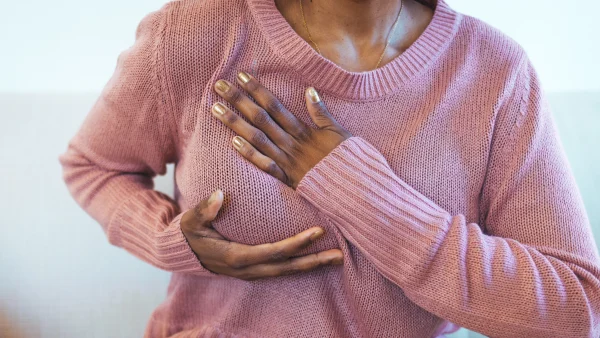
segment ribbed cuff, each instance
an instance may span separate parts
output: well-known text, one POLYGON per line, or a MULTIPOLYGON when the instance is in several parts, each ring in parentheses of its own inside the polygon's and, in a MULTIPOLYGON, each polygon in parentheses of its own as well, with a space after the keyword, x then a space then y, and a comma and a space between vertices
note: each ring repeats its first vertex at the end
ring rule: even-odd
POLYGON ((218 275, 203 267, 201 263, 189 245, 181 230, 180 221, 185 212, 181 212, 172 217, 179 210, 168 196, 158 191, 150 189, 145 189, 135 194, 120 205, 109 227, 109 238, 114 238, 113 244, 125 249, 139 258, 163 270, 174 272, 208 275, 218 275))
POLYGON ((376 266, 383 273, 399 285, 410 285, 418 282, 444 238, 452 218, 449 213, 396 176, 381 153, 361 137, 354 136, 347 139, 339 145, 307 173, 298 184, 296 191, 327 216, 337 225, 350 242, 357 246, 376 266))

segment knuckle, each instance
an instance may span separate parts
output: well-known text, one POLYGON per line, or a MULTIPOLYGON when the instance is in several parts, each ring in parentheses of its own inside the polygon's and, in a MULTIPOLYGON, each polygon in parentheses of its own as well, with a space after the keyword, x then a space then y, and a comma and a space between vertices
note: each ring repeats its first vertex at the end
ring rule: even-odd
POLYGON ((278 166, 274 161, 270 161, 266 166, 265 168, 265 172, 269 173, 269 174, 273 175, 278 172, 278 166))
POLYGON ((230 260, 228 266, 234 269, 239 269, 243 268, 247 266, 244 259, 240 257, 238 257, 235 259, 230 260))
POLYGON ((236 269, 240 267, 238 256, 235 252, 231 251, 228 247, 223 253, 223 261, 227 267, 234 269, 236 269))
POLYGON ((231 125, 235 124, 238 120, 239 116, 237 114, 230 112, 232 111, 227 111, 224 115, 224 120, 227 125, 231 125))
POLYGON ((311 128, 299 127, 300 128, 296 128, 295 138, 301 141, 306 141, 310 139, 312 135, 312 131, 311 128))
POLYGON ((270 259, 274 261, 282 261, 288 258, 288 256, 283 249, 279 248, 277 248, 269 255, 270 259))
POLYGON ((244 157, 249 158, 253 158, 255 156, 256 152, 255 148, 251 147, 245 147, 244 151, 243 152, 244 157))
POLYGON ((199 203, 201 204, 197 206, 192 209, 192 211, 193 219, 190 225, 195 225, 202 224, 207 218, 204 211, 205 211, 205 207, 204 203, 199 203))
POLYGON ((250 142, 254 145, 259 147, 264 146, 267 144, 268 140, 266 134, 260 130, 258 130, 252 134, 250 138, 250 142))
POLYGON ((240 267, 235 263, 237 263, 234 259, 230 258, 225 258, 224 261, 225 266, 231 269, 237 269, 240 267))
POLYGON ((314 256, 313 264, 315 267, 319 266, 328 265, 332 263, 332 259, 327 257, 320 253, 315 253, 314 256))
POLYGON ((282 276, 289 275, 296 273, 300 271, 299 267, 294 264, 290 262, 291 263, 284 264, 281 268, 278 274, 282 276))
POLYGON ((321 102, 316 105, 318 106, 315 106, 316 114, 323 117, 327 117, 329 115, 327 110, 324 105, 323 106, 322 102, 321 102))
POLYGON ((227 97, 230 102, 234 104, 237 104, 241 102, 243 98, 243 95, 241 91, 236 88, 234 88, 232 87, 227 93, 227 97))
POLYGON ((265 103, 265 109, 270 112, 275 113, 284 111, 285 108, 284 107, 280 101, 273 98, 269 98, 265 103))
POLYGON ((269 114, 264 110, 262 109, 258 109, 254 115, 253 118, 252 122, 255 126, 260 127, 268 125, 271 121, 269 114))
POLYGON ((317 109, 316 118, 316 122, 326 123, 327 122, 331 122, 328 114, 327 114, 325 110, 321 109, 317 109))
POLYGON ((290 143, 288 147, 289 151, 289 154, 293 155, 301 153, 303 148, 299 142, 294 141, 290 143))
POLYGON ((299 244, 298 249, 301 250, 306 248, 315 242, 310 238, 303 238, 299 233, 298 238, 299 244))

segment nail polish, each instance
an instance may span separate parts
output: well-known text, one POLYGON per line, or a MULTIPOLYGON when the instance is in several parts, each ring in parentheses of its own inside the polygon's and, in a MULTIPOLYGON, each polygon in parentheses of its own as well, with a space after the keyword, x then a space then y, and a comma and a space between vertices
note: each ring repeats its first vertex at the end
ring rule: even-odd
POLYGON ((310 240, 313 241, 314 241, 319 238, 324 234, 324 231, 320 229, 318 230, 317 230, 310 236, 310 240))
POLYGON ((226 92, 229 90, 229 86, 226 82, 222 80, 218 80, 215 85, 218 90, 222 92, 226 92))
POLYGON ((312 87, 311 86, 308 90, 308 92, 310 100, 312 103, 316 103, 320 102, 320 98, 318 94, 314 88, 312 87))
POLYGON ((212 110, 219 115, 223 115, 226 111, 225 107, 219 102, 218 102, 213 105, 212 110))
POLYGON ((238 78, 244 83, 246 83, 250 81, 250 77, 247 73, 243 72, 239 72, 238 74, 238 78))
POLYGON ((232 141, 233 144, 235 148, 239 150, 243 145, 243 143, 240 137, 239 136, 235 136, 232 141))

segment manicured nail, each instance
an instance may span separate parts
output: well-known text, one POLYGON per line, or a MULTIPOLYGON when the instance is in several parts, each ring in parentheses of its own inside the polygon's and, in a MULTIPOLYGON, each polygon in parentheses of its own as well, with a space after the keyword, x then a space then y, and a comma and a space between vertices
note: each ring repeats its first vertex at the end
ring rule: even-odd
POLYGON ((316 90, 312 87, 311 86, 308 90, 309 97, 312 103, 316 103, 320 102, 320 98, 316 90))
POLYGON ((235 136, 232 141, 233 144, 235 148, 239 150, 243 146, 243 142, 241 137, 237 136, 235 136))
POLYGON ((318 229, 320 230, 316 230, 310 237, 310 240, 313 241, 314 241, 319 238, 324 234, 324 231, 322 229, 318 229))
POLYGON ((229 90, 229 86, 228 83, 223 80, 218 80, 215 85, 218 90, 222 92, 226 92, 229 90))
POLYGON ((215 201, 216 201, 218 194, 219 196, 220 189, 217 189, 211 194, 208 200, 208 204, 210 205, 211 204, 215 201))
POLYGON ((224 107, 222 103, 218 102, 214 104, 212 108, 213 112, 217 113, 218 115, 222 115, 226 112, 226 108, 224 107))
POLYGON ((245 83, 249 82, 251 78, 250 77, 248 74, 242 71, 243 72, 239 72, 237 76, 243 83, 245 83))

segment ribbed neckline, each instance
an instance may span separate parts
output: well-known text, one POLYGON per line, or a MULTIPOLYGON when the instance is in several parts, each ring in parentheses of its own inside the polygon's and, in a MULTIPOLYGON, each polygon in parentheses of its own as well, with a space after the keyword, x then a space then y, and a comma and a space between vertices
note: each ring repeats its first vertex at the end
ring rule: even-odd
POLYGON ((389 62, 376 69, 362 72, 351 72, 344 69, 322 56, 310 46, 311 45, 296 33, 276 7, 274 0, 247 0, 250 9, 258 25, 276 54, 291 65, 302 76, 305 81, 321 92, 331 93, 339 97, 352 100, 367 100, 381 97, 396 91, 403 85, 430 65, 433 60, 443 52, 451 40, 458 26, 461 15, 450 7, 445 0, 439 0, 432 19, 424 31, 419 37, 409 48, 389 62))

